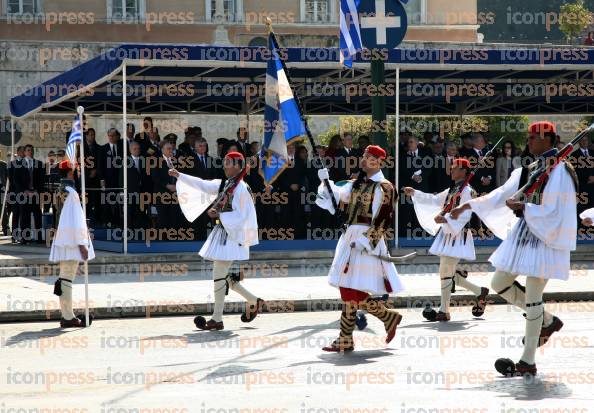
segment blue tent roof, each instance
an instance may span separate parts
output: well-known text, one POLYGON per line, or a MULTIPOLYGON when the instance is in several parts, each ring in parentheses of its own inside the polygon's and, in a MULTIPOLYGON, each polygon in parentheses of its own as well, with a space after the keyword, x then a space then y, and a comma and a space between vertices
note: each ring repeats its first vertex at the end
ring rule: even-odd
MULTIPOLYGON (((293 83, 302 100, 306 114, 360 114, 371 113, 371 93, 385 93, 388 113, 395 111, 395 91, 396 67, 400 68, 400 109, 402 114, 436 115, 489 114, 582 114, 594 111, 594 78, 592 70, 594 63, 594 48, 492 48, 471 45, 462 49, 409 48, 390 50, 385 59, 387 89, 370 93, 366 85, 371 84, 370 55, 358 55, 352 70, 342 70, 338 62, 338 48, 286 48, 284 53, 293 83), (583 85, 583 92, 546 93, 546 85, 571 84, 583 85)), ((14 117, 21 118, 36 112, 74 112, 77 105, 84 105, 86 113, 120 113, 122 109, 122 70, 125 62, 127 82, 127 112, 132 113, 257 113, 264 108, 265 67, 269 52, 263 47, 230 47, 183 45, 145 45, 129 44, 115 48, 11 99, 10 110, 14 117)))

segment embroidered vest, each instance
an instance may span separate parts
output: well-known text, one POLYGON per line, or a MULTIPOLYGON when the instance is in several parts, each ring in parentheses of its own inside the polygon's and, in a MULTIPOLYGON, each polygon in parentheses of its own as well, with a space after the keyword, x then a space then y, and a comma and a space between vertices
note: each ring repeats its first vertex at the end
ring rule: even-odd
POLYGON ((372 204, 373 206, 373 200, 376 188, 379 183, 369 180, 369 181, 361 183, 358 187, 353 189, 351 193, 350 201, 347 207, 347 225, 361 224, 366 225, 371 225, 373 217, 372 204))

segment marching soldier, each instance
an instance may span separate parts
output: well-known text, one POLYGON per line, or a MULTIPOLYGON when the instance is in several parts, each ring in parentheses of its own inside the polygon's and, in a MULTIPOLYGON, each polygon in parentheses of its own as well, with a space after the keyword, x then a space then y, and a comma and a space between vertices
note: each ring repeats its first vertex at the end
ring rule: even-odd
POLYGON ((59 163, 59 172, 61 179, 60 185, 61 193, 56 200, 56 204, 58 221, 56 233, 51 246, 49 261, 59 263, 59 277, 54 286, 54 294, 59 296, 61 315, 60 325, 62 328, 79 327, 85 327, 84 317, 73 314, 72 293, 72 284, 75 278, 80 261, 92 260, 95 256, 93 246, 89 234, 85 217, 79 196, 75 188, 72 164, 67 159, 59 163))
MULTIPOLYGON (((448 214, 442 215, 441 212, 445 206, 449 204, 466 178, 470 167, 470 162, 463 158, 453 159, 450 171, 453 182, 449 188, 436 195, 423 192, 410 187, 403 188, 406 195, 412 197, 414 208, 421 226, 429 233, 436 236, 429 252, 440 257, 440 263, 439 272, 441 280, 441 303, 439 313, 430 308, 423 311, 423 316, 429 321, 450 321, 450 298, 456 284, 472 292, 477 296, 477 303, 472 310, 472 314, 476 317, 483 315, 486 305, 486 298, 489 292, 488 288, 478 286, 466 279, 468 273, 456 268, 461 259, 473 261, 475 257, 475 252, 472 231, 469 225, 473 211, 467 211, 456 220, 452 219, 448 214)), ((467 184, 456 200, 456 206, 474 198, 474 190, 467 184)))
POLYGON ((177 192, 180 206, 188 221, 192 222, 206 210, 209 217, 215 219, 217 223, 198 254, 205 259, 213 262, 214 295, 215 301, 213 314, 208 322, 203 316, 197 316, 194 321, 198 328, 204 330, 221 330, 225 327, 222 320, 225 297, 230 289, 244 297, 248 304, 240 319, 246 323, 254 320, 265 301, 258 298, 241 285, 239 275, 229 272, 234 261, 249 260, 249 247, 258 244, 258 226, 254 204, 250 189, 243 179, 248 170, 244 156, 237 152, 228 152, 224 159, 223 164, 226 179, 205 180, 181 173, 174 169, 169 169, 169 175, 177 178, 177 192), (224 190, 227 180, 233 180, 235 186, 229 188, 225 193, 224 190))
MULTIPOLYGON (((346 231, 339 239, 335 255, 328 277, 329 283, 339 289, 343 303, 339 337, 330 345, 323 348, 326 352, 354 351, 353 334, 357 309, 364 309, 383 322, 386 333, 386 345, 393 339, 402 316, 393 309, 388 309, 383 301, 371 299, 370 295, 381 295, 402 291, 402 286, 394 264, 382 260, 377 256, 387 256, 388 250, 384 236, 392 220, 397 194, 391 183, 385 179, 381 169, 382 162, 386 157, 385 151, 378 146, 367 146, 360 163, 361 171, 357 179, 339 187, 329 180, 333 194, 328 193, 324 183, 320 185, 316 202, 320 207, 335 213, 330 196, 347 204, 347 214, 346 231)), ((328 170, 324 168, 318 171, 319 179, 323 181, 329 178, 328 170)))

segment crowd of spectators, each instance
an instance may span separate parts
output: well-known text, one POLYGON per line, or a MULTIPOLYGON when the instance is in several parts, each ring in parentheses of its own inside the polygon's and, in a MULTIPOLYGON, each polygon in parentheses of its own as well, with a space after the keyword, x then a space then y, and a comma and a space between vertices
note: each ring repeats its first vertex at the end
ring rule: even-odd
MULTIPOLYGON (((259 221, 261 239, 278 240, 307 239, 336 239, 342 228, 335 218, 315 205, 315 196, 320 183, 317 174, 318 165, 308 146, 301 144, 288 145, 288 167, 272 185, 265 185, 259 173, 259 142, 250 142, 247 129, 240 128, 232 139, 217 139, 215 148, 210 148, 199 127, 189 127, 179 144, 177 134, 169 133, 161 137, 151 118, 146 117, 138 134, 134 124, 128 123, 124 139, 116 128, 107 130, 107 144, 97 144, 94 128, 89 128, 84 135, 85 177, 87 192, 87 215, 92 228, 112 231, 123 228, 124 170, 126 174, 129 239, 146 241, 148 230, 159 235, 151 240, 205 240, 213 222, 205 214, 192 223, 185 219, 178 204, 174 178, 168 175, 168 169, 175 167, 181 172, 205 179, 223 178, 222 159, 229 151, 240 151, 248 159, 250 167, 246 180, 253 192, 259 221), (127 144, 127 161, 123 160, 124 148, 127 144)), ((5 211, 1 224, 3 233, 12 237, 13 242, 46 242, 48 228, 55 219, 55 194, 59 193, 57 166, 65 155, 63 150, 51 151, 45 162, 36 159, 33 145, 18 146, 13 162, 0 162, 0 181, 3 196, 6 182, 10 181, 5 211)), ((491 147, 488 136, 482 133, 464 134, 457 140, 445 140, 438 135, 427 133, 420 137, 409 131, 401 131, 399 144, 398 183, 393 151, 386 163, 385 176, 399 187, 409 186, 425 192, 438 193, 451 186, 450 166, 454 157, 466 157, 474 165, 491 147)), ((370 140, 365 134, 354 139, 350 133, 331 136, 327 146, 319 145, 314 150, 329 169, 331 179, 337 182, 355 178, 359 172, 358 162, 370 140)), ((514 169, 531 160, 530 156, 507 139, 477 172, 470 184, 478 194, 487 193, 504 183, 514 169)), ((594 167, 588 139, 584 138, 572 158, 580 183, 579 211, 592 206, 591 197, 594 193, 594 167)), ((410 200, 403 196, 399 200, 399 236, 411 239, 423 235, 410 200)))

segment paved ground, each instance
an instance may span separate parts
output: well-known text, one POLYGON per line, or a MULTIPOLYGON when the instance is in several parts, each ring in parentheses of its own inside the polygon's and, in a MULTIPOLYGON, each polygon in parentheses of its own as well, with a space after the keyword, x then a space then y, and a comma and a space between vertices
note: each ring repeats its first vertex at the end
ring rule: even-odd
POLYGON ((388 412, 411 413, 445 412, 476 413, 564 412, 585 413, 594 410, 594 358, 591 353, 594 342, 592 301, 577 307, 554 308, 566 325, 537 356, 539 375, 533 380, 500 378, 492 367, 494 359, 501 356, 520 357, 523 325, 522 314, 505 306, 492 306, 486 320, 471 319, 468 307, 454 314, 454 320, 446 325, 423 322, 418 311, 405 311, 403 323, 394 341, 388 346, 383 345, 382 325, 370 319, 370 329, 356 333, 357 351, 348 355, 325 354, 319 349, 335 337, 338 312, 265 314, 249 325, 242 325, 237 315, 225 316, 226 330, 219 332, 202 332, 194 329, 191 317, 110 320, 99 320, 87 329, 60 331, 54 322, 0 325, 0 398, 3 413, 43 411, 121 413, 155 412, 244 413, 322 413, 339 412, 380 413, 388 412))
MULTIPOLYGON (((165 314, 190 314, 199 311, 211 311, 208 306, 212 303, 212 283, 210 271, 179 273, 174 269, 168 274, 147 272, 143 273, 118 273, 114 266, 113 272, 90 276, 90 306, 103 317, 118 317, 122 315, 165 314)), ((299 310, 319 310, 331 307, 338 297, 336 289, 328 285, 326 275, 328 270, 327 266, 308 266, 294 271, 298 274, 288 274, 284 276, 266 277, 260 272, 256 274, 247 274, 244 286, 266 300, 279 302, 277 306, 282 307, 290 303, 299 310), (316 276, 304 276, 305 272, 316 276)), ((44 277, 0 277, 0 321, 19 321, 31 319, 42 320, 57 316, 58 297, 52 294, 55 275, 44 277)), ((406 290, 396 295, 399 305, 406 307, 417 307, 428 297, 437 300, 439 293, 439 276, 425 266, 408 266, 403 269, 402 277, 406 290)), ((547 287, 547 298, 557 300, 573 300, 594 299, 594 270, 573 270, 569 281, 552 280, 547 287)), ((74 305, 79 308, 84 307, 84 279, 78 276, 74 288, 74 305)), ((481 285, 489 286, 492 272, 471 272, 471 280, 481 285)), ((234 307, 241 308, 240 297, 231 291, 227 301, 240 303, 234 307)), ((458 290, 457 296, 469 294, 464 290, 458 290)), ((573 263, 579 267, 581 263, 573 263)))

